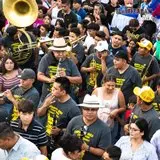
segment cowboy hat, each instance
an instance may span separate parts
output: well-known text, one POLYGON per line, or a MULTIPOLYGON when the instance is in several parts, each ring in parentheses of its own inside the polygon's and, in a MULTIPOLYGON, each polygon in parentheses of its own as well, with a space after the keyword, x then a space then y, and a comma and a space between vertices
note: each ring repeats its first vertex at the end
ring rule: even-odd
POLYGON ((49 46, 49 50, 58 51, 68 51, 70 47, 69 47, 65 41, 65 39, 63 38, 55 38, 53 42, 53 44, 50 48, 49 46))
POLYGON ((78 104, 78 106, 89 108, 102 108, 105 106, 103 105, 102 104, 102 103, 100 99, 97 99, 99 98, 95 95, 90 95, 89 94, 85 95, 85 96, 82 104, 78 104))

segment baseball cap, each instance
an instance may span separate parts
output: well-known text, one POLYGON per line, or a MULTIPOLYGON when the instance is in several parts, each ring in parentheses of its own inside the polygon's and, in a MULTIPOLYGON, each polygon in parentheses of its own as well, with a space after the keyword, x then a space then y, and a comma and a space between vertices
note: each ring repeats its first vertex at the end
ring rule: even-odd
POLYGON ((108 50, 108 43, 104 41, 100 41, 96 44, 98 45, 94 48, 98 51, 101 52, 105 50, 108 50))
POLYGON ((151 50, 153 45, 152 44, 149 40, 145 39, 143 41, 139 42, 137 42, 140 47, 145 48, 150 51, 151 50))
POLYGON ((153 101, 155 97, 154 91, 148 86, 143 86, 142 88, 136 87, 134 88, 133 93, 141 98, 143 101, 148 102, 148 103, 153 101))
POLYGON ((36 76, 35 72, 31 69, 29 68, 27 68, 23 70, 19 76, 18 74, 18 78, 26 80, 24 79, 35 79, 36 77, 36 76))
POLYGON ((125 59, 127 62, 128 60, 128 56, 126 52, 127 51, 121 50, 120 50, 116 52, 115 57, 125 59))

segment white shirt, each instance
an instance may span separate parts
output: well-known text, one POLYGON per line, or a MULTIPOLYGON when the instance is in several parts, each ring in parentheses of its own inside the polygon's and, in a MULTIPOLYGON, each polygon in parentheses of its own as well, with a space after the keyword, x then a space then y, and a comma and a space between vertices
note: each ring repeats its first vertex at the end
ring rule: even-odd
POLYGON ((151 144, 153 144, 155 146, 158 157, 160 160, 160 129, 158 130, 154 133, 154 134, 151 139, 151 144))
POLYGON ((56 149, 56 150, 52 152, 51 160, 72 160, 68 158, 64 155, 64 152, 62 148, 60 148, 56 149))
POLYGON ((51 18, 52 16, 51 24, 54 25, 55 25, 56 21, 58 18, 57 16, 59 11, 60 11, 60 10, 57 6, 52 9, 51 18))

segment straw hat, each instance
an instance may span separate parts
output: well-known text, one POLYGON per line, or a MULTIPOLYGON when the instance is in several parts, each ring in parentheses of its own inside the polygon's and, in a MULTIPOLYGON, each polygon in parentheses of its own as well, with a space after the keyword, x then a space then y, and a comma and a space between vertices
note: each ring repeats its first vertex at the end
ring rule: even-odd
POLYGON ((53 44, 50 48, 49 46, 49 50, 58 51, 65 51, 69 50, 70 47, 69 47, 65 41, 65 39, 63 38, 55 38, 53 42, 53 44))
POLYGON ((99 98, 95 95, 90 95, 89 94, 85 95, 85 96, 82 104, 77 105, 79 106, 89 108, 102 108, 105 106, 101 104, 103 103, 99 100, 101 99, 97 99, 99 98))

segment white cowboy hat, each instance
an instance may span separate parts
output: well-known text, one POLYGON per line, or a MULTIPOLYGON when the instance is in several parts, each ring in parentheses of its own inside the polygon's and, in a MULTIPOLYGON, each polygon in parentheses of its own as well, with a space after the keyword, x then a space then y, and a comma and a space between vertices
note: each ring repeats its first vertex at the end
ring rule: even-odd
POLYGON ((90 95, 89 94, 85 95, 85 96, 82 104, 78 104, 78 106, 89 108, 102 108, 106 106, 102 105, 102 103, 100 99, 97 99, 99 98, 95 95, 90 95))
POLYGON ((65 41, 65 39, 63 38, 55 38, 53 42, 53 44, 50 48, 49 46, 49 50, 58 51, 68 51, 70 47, 69 47, 65 41))

